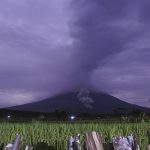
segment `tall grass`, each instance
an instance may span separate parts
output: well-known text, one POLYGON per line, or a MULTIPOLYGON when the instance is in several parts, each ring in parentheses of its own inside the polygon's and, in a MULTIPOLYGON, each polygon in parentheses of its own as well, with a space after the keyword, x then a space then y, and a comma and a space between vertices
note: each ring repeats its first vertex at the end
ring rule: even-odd
POLYGON ((45 149, 40 148, 40 143, 46 146, 51 146, 56 150, 65 150, 66 148, 67 142, 66 142, 69 136, 71 135, 75 135, 76 133, 80 133, 81 135, 81 140, 83 144, 83 136, 82 136, 85 132, 96 131, 102 133, 103 141, 104 143, 111 142, 111 140, 113 136, 126 135, 134 134, 138 137, 140 146, 144 150, 147 143, 147 140, 146 131, 149 127, 150 123, 112 123, 109 124, 105 123, 75 123, 71 124, 67 123, 45 123, 35 122, 33 123, 0 123, 0 145, 4 144, 5 145, 12 142, 15 138, 15 137, 18 132, 21 136, 21 144, 20 149, 22 150, 23 148, 23 144, 29 144, 35 147, 35 149, 39 149, 43 150, 45 149))

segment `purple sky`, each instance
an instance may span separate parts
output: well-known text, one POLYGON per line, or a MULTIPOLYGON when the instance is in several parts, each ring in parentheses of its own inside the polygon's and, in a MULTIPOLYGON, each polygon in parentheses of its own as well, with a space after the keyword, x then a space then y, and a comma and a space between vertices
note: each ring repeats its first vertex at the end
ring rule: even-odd
POLYGON ((2 0, 0 2, 0 107, 3 107, 26 103, 43 99, 56 94, 63 92, 81 88, 86 88, 98 91, 103 91, 128 102, 144 106, 150 107, 150 75, 150 0, 143 1, 139 0, 115 0, 117 1, 104 0, 35 0, 2 0))

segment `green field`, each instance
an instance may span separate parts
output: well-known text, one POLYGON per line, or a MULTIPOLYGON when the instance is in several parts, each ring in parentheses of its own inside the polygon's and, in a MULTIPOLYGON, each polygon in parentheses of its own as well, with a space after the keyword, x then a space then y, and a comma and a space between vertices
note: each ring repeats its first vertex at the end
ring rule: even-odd
POLYGON ((103 138, 103 142, 111 142, 111 140, 113 136, 122 135, 129 135, 132 133, 136 134, 139 140, 139 143, 142 149, 144 150, 146 145, 147 145, 147 141, 146 130, 150 127, 150 123, 144 123, 146 122, 140 123, 108 123, 110 124, 104 123, 76 123, 72 124, 66 123, 45 123, 36 122, 32 123, 0 123, 0 145, 6 145, 7 143, 11 143, 14 139, 16 134, 19 133, 21 136, 21 142, 20 149, 22 150, 23 148, 23 144, 29 144, 34 146, 34 149, 38 150, 66 150, 66 146, 68 137, 71 135, 75 135, 76 133, 80 133, 81 135, 81 140, 83 144, 83 136, 85 132, 96 131, 102 133, 103 138))

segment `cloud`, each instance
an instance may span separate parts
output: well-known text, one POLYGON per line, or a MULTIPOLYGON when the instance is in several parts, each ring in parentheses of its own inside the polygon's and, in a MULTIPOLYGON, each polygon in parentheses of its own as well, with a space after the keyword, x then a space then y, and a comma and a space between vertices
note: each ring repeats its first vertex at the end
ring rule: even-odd
POLYGON ((148 100, 149 96, 148 91, 150 90, 149 85, 150 72, 148 68, 149 68, 149 60, 150 52, 146 49, 141 51, 141 49, 137 50, 138 49, 131 51, 132 50, 125 51, 119 54, 114 56, 114 58, 113 58, 107 62, 107 64, 102 67, 97 69, 92 75, 91 80, 91 82, 96 89, 103 89, 103 91, 106 91, 111 94, 123 100, 127 101, 131 103, 138 104, 145 106, 146 106, 144 101, 148 100))
POLYGON ((1 103, 0 101, 1 105, 1 106, 5 106, 14 105, 19 104, 17 105, 22 104, 28 102, 29 102, 36 97, 37 97, 38 99, 39 95, 35 95, 38 93, 29 92, 18 90, 20 91, 14 90, 2 90, 4 91, 0 91, 1 103), (6 105, 6 101, 8 103, 9 101, 9 105, 6 105))
POLYGON ((80 2, 74 2, 75 6, 74 9, 77 9, 76 18, 74 26, 76 30, 71 33, 75 39, 75 43, 77 51, 75 51, 75 59, 78 59, 78 61, 75 65, 76 70, 75 75, 78 73, 78 84, 99 91, 103 91, 111 94, 119 98, 129 102, 138 104, 145 105, 145 101, 143 100, 149 99, 149 75, 148 66, 150 65, 149 56, 150 56, 149 49, 150 48, 149 41, 149 37, 150 33, 148 17, 150 2, 132 1, 127 1, 113 2, 101 0, 89 1, 84 1, 80 2))
MULTIPOLYGON (((150 63, 149 58, 150 55, 149 50, 150 46, 149 41, 150 34, 149 23, 149 11, 150 1, 133 0, 133 1, 128 0, 124 1, 90 0, 71 1, 67 0, 55 0, 47 1, 37 0, 36 3, 32 0, 14 0, 13 2, 9 0, 2 0, 0 3, 0 81, 0 91, 5 91, 5 93, 1 93, 0 102, 1 107, 30 102, 40 100, 52 95, 82 87, 98 91, 104 91, 129 102, 141 104, 142 100, 149 99, 149 67, 150 63)), ((146 101, 143 101, 145 106, 146 101)))
POLYGON ((53 1, 55 0, 42 2, 44 1, 38 0, 35 5, 35 2, 31 0, 25 1, 26 0, 20 1, 16 0, 12 2, 8 0, 0 2, 0 69, 0 83, 1 81, 0 89, 5 91, 5 94, 1 94, 0 100, 1 107, 11 105, 19 104, 42 99, 60 92, 65 90, 68 85, 68 80, 69 72, 66 71, 70 69, 68 65, 70 60, 70 52, 71 52, 69 48, 72 42, 72 38, 69 34, 69 15, 67 7, 68 2, 66 0, 62 2, 61 0, 53 1))
MULTIPOLYGON (((83 85, 88 83, 86 83, 93 71, 94 70, 104 63, 108 59, 113 55, 117 54, 125 50, 124 46, 130 42, 134 36, 134 31, 129 32, 128 31, 127 27, 131 25, 130 24, 124 25, 124 22, 128 22, 128 21, 132 20, 132 15, 127 14, 128 3, 127 2, 119 3, 104 1, 85 1, 83 0, 82 3, 78 2, 77 3, 75 9, 80 8, 77 14, 77 18, 74 23, 74 30, 72 31, 72 35, 74 38, 74 44, 77 50, 73 54, 77 57, 73 57, 78 60, 75 65, 76 69, 75 76, 79 70, 80 68, 79 78, 78 80, 80 85, 83 81, 83 85), (85 9, 80 9, 83 8, 85 9)), ((137 32, 136 32, 136 34, 141 34, 137 32)))

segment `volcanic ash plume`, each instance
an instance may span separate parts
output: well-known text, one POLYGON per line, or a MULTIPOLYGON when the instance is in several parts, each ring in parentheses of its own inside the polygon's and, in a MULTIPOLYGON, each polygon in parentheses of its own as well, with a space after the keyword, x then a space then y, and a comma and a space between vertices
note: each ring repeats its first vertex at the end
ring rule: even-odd
POLYGON ((80 101, 81 101, 86 108, 93 109, 92 103, 93 105, 94 101, 89 95, 90 94, 89 90, 85 89, 81 89, 77 96, 77 97, 79 100, 80 101))

